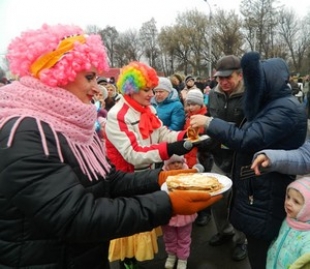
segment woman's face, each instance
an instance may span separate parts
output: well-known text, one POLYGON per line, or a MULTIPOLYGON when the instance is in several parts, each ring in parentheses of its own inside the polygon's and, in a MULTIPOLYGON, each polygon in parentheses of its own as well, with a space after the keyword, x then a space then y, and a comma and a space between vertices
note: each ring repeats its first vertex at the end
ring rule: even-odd
POLYGON ((105 100, 103 94, 100 90, 99 93, 94 95, 94 101, 99 101, 100 105, 101 108, 105 108, 105 103, 106 105, 105 100))
POLYGON ((160 103, 161 102, 162 102, 168 97, 169 93, 168 91, 160 89, 157 89, 153 92, 155 92, 155 97, 156 101, 160 103))
POLYGON ((131 96, 136 102, 143 106, 149 106, 151 104, 151 100, 154 95, 153 90, 149 88, 145 88, 147 89, 142 89, 137 93, 133 93, 131 96))
POLYGON ((173 76, 172 78, 171 76, 171 81, 173 85, 179 85, 180 83, 180 82, 177 78, 173 76))
POLYGON ((187 81, 186 84, 188 87, 192 87, 195 83, 195 81, 191 79, 187 81))
POLYGON ((297 216, 304 204, 304 199, 301 193, 298 191, 292 188, 290 188, 287 190, 284 207, 288 217, 292 218, 296 218, 297 216))
POLYGON ((97 78, 97 71, 95 68, 91 68, 91 70, 87 71, 82 71, 78 73, 74 81, 70 82, 66 85, 62 87, 76 96, 85 104, 91 104, 91 102, 95 95, 99 93, 99 89, 97 87, 96 76, 97 78))
POLYGON ((106 88, 108 92, 108 96, 110 97, 114 97, 116 94, 116 90, 113 85, 109 84, 107 84, 106 88))

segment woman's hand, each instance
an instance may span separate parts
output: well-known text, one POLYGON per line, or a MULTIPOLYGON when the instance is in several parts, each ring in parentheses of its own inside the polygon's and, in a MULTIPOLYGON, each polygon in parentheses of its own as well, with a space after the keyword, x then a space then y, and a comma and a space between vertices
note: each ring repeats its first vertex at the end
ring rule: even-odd
POLYGON ((264 154, 259 154, 252 163, 251 168, 252 169, 253 169, 256 175, 260 175, 261 174, 260 167, 262 168, 266 168, 266 167, 270 166, 270 159, 264 154))
POLYGON ((212 196, 208 192, 198 191, 193 191, 177 190, 169 193, 170 200, 172 205, 173 214, 186 215, 190 215, 202 210, 210 206, 215 203, 219 200, 223 198, 223 196, 222 195, 212 196))

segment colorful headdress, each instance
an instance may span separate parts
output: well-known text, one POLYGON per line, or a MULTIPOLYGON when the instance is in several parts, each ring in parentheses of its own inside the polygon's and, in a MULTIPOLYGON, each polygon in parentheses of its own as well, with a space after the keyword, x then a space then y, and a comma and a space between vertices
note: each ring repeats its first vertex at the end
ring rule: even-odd
POLYGON ((99 35, 85 35, 82 29, 77 26, 71 25, 57 25, 51 26, 44 24, 39 30, 30 30, 22 33, 20 37, 15 38, 8 47, 8 52, 7 57, 10 64, 10 69, 12 73, 20 77, 27 76, 35 77, 45 84, 52 87, 59 86, 63 86, 74 80, 78 72, 89 70, 93 66, 97 69, 98 73, 108 70, 108 66, 106 50, 99 35))
POLYGON ((147 65, 140 62, 130 62, 127 66, 125 66, 121 69, 120 74, 117 81, 117 87, 122 94, 130 94, 139 92, 139 90, 149 88, 153 88, 158 85, 158 77, 156 71, 151 67, 147 65))

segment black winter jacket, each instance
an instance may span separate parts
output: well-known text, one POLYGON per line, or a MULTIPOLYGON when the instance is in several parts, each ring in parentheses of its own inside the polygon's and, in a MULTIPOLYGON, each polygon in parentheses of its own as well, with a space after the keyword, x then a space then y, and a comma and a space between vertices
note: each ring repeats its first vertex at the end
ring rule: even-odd
POLYGON ((268 241, 274 239, 277 235, 282 222, 285 217, 284 202, 287 185, 296 177, 275 172, 263 174, 257 177, 250 168, 254 153, 263 149, 283 149, 287 150, 297 148, 304 143, 307 127, 307 121, 304 109, 292 94, 287 84, 289 73, 287 66, 282 59, 269 59, 258 64, 256 59, 253 66, 243 58, 243 71, 246 89, 244 110, 247 121, 239 128, 219 119, 213 119, 207 130, 207 134, 217 139, 230 148, 236 151, 233 166, 233 186, 234 194, 230 216, 232 225, 247 235, 268 241))
MULTIPOLYGON (((217 118, 224 120, 239 127, 244 117, 243 108, 243 104, 244 86, 242 80, 238 86, 236 90, 229 96, 224 93, 220 88, 219 84, 211 90, 209 94, 208 115, 217 118)), ((234 151, 224 146, 220 143, 216 143, 216 139, 214 145, 211 150, 214 160, 215 164, 225 173, 231 177, 231 172, 232 162, 234 151)))
POLYGON ((63 136, 58 134, 64 159, 64 164, 59 159, 54 138, 48 126, 43 124, 45 134, 48 142, 49 156, 44 154, 40 135, 34 119, 26 118, 20 125, 16 132, 12 146, 8 148, 6 145, 14 120, 9 121, 0 131, 0 268, 4 269, 13 268, 42 269, 79 268, 83 269, 102 268, 109 268, 108 255, 109 240, 149 230, 160 225, 167 224, 171 216, 171 207, 169 197, 165 192, 159 191, 159 186, 157 182, 159 170, 148 171, 134 174, 111 171, 106 178, 90 181, 81 171, 76 160, 63 136))

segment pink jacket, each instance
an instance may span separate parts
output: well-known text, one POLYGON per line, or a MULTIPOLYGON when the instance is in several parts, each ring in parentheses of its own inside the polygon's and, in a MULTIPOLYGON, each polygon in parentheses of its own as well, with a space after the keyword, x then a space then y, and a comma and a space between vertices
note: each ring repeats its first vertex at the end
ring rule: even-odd
MULTIPOLYGON (((194 222, 197 216, 197 213, 190 215, 176 215, 171 218, 168 224, 170 226, 177 227, 181 227, 194 222)), ((189 169, 186 163, 184 162, 182 169, 189 169)), ((167 171, 167 168, 165 164, 164 165, 162 168, 164 171, 167 171)))

